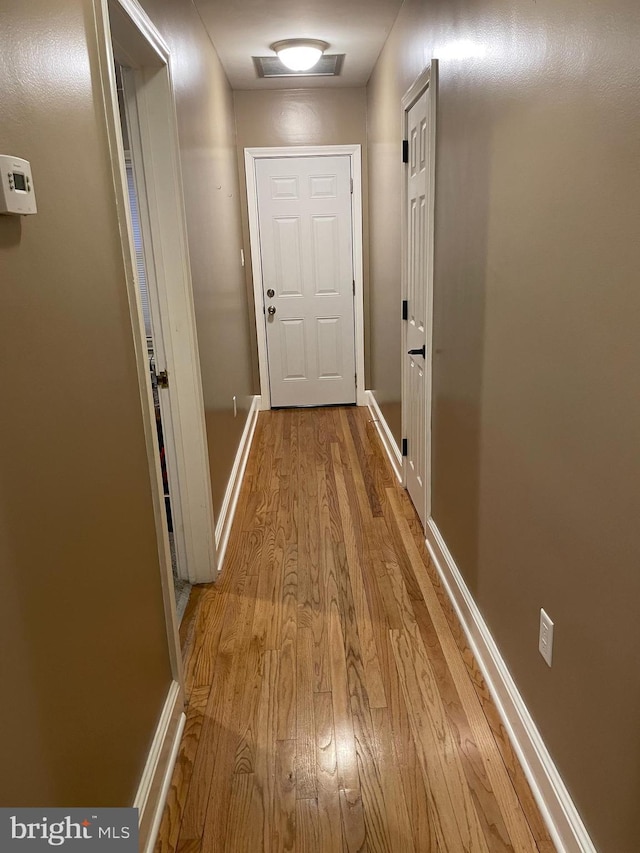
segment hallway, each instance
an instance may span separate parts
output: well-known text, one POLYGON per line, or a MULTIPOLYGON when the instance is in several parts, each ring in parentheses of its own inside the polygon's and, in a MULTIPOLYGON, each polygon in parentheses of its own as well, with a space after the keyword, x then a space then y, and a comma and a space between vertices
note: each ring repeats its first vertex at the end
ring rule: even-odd
POLYGON ((414 510, 391 472, 366 408, 268 411, 260 414, 221 580, 214 586, 195 588, 181 629, 185 664, 187 723, 156 848, 157 853, 196 851, 412 851, 551 851, 555 850, 427 552, 414 510))

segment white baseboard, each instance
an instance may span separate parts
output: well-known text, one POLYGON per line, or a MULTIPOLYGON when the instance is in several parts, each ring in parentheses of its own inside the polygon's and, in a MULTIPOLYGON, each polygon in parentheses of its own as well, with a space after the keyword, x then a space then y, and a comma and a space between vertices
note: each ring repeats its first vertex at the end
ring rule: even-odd
POLYGON ((403 469, 402 456, 400 451, 388 425, 380 409, 372 391, 365 391, 366 403, 373 417, 373 421, 380 437, 384 448, 394 471, 401 485, 403 484, 403 469))
POLYGON ((427 546, 433 561, 456 611, 475 657, 480 667, 548 829, 559 853, 597 853, 593 843, 554 763, 481 614, 434 521, 430 518, 427 525, 427 546))
POLYGON ((238 500, 243 477, 257 421, 258 414, 261 408, 261 397, 257 394, 252 401, 225 494, 221 511, 216 524, 215 535, 217 554, 217 570, 221 571, 238 500))
POLYGON ((179 684, 174 681, 171 685, 146 763, 133 806, 139 809, 139 848, 142 853, 153 853, 159 829, 186 720, 184 711, 183 694, 179 684))

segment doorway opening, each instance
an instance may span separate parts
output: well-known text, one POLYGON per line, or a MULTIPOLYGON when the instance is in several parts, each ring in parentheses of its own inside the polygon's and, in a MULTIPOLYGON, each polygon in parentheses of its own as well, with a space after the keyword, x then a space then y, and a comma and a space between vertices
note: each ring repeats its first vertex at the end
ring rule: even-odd
POLYGON ((131 217, 132 235, 136 264, 136 277, 143 318, 146 341, 146 349, 154 408, 154 414, 161 472, 167 532, 169 540, 173 581, 177 618, 180 623, 188 602, 191 587, 186 569, 181 563, 185 558, 185 550, 182 546, 178 555, 173 519, 171 479, 175 482, 175 472, 170 478, 168 469, 167 426, 166 402, 160 397, 168 387, 168 374, 161 333, 155 333, 152 314, 159 318, 160 313, 153 261, 150 220, 144 178, 144 166, 139 155, 142 149, 135 97, 135 82, 132 69, 120 64, 116 60, 114 64, 127 184, 129 212, 131 217), (151 302, 156 303, 152 313, 151 302), (165 411, 163 420, 163 402, 165 411))
POLYGON ((153 24, 134 0, 98 0, 105 35, 104 55, 101 59, 106 114, 126 274, 154 494, 158 490, 156 509, 160 559, 167 564, 163 585, 172 587, 168 599, 175 616, 175 600, 171 568, 173 562, 178 580, 191 583, 212 582, 216 577, 215 539, 203 399, 188 251, 176 115, 170 68, 170 51, 153 24), (172 533, 176 558, 171 558, 168 532, 172 533), (161 469, 160 454, 165 458, 165 469, 161 469))

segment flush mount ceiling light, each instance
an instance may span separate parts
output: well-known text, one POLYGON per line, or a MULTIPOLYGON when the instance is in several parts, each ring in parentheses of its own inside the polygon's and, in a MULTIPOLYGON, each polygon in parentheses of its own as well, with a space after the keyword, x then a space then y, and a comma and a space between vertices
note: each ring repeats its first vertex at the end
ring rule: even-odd
POLYGON ((287 39, 272 44, 271 48, 278 56, 280 60, 286 67, 295 72, 307 72, 317 64, 325 50, 329 47, 328 43, 320 40, 306 39, 287 39))

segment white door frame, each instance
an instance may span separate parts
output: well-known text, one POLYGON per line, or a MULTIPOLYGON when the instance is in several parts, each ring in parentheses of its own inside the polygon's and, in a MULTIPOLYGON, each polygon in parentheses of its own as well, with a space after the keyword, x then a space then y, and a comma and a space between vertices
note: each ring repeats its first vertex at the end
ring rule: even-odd
POLYGON ((354 335, 356 362, 356 401, 359 406, 366 406, 364 347, 364 295, 363 270, 362 203, 361 145, 325 145, 321 146, 302 146, 259 148, 245 148, 245 163, 252 270, 262 409, 271 409, 266 333, 264 318, 264 300, 259 228, 256 170, 256 161, 264 158, 317 157, 349 156, 351 161, 351 177, 353 181, 352 209, 353 276, 355 284, 354 313, 354 335))
MULTIPOLYGON (((426 453, 428 475, 426 479, 426 524, 431 516, 431 484, 432 476, 431 453, 432 376, 433 364, 433 292, 435 193, 436 118, 438 59, 432 59, 430 66, 424 69, 404 95, 401 101, 402 107, 401 123, 403 139, 407 139, 408 129, 408 113, 428 87, 430 91, 429 102, 430 124, 430 176, 428 210, 429 218, 427 280, 427 314, 425 371, 428 378, 426 398, 426 422, 427 426, 426 453)), ((408 290, 408 258, 407 165, 402 163, 401 189, 402 279, 401 291, 403 300, 407 298, 408 290)), ((402 361, 401 365, 402 399, 402 434, 406 436, 407 402, 405 398, 407 331, 406 321, 401 320, 402 361)), ((406 488, 407 476, 407 459, 403 456, 403 484, 406 488)))
MULTIPOLYGON (((151 203, 155 198, 156 189, 147 178, 147 169, 145 165, 145 147, 142 134, 143 130, 140 119, 140 108, 146 106, 141 90, 144 82, 139 71, 121 66, 121 76, 124 92, 124 109, 129 140, 130 163, 133 171, 146 272, 149 310, 151 317, 154 357, 157 373, 168 369, 168 365, 174 362, 171 338, 165 342, 167 318, 172 313, 170 304, 160 302, 167 290, 162 279, 165 274, 163 269, 156 270, 157 253, 152 238, 153 233, 159 233, 153 217, 157 214, 157 205, 151 203)), ((168 389, 157 388, 161 411, 161 419, 171 510, 174 542, 178 577, 189 581, 189 567, 194 563, 189 548, 190 519, 184 517, 180 475, 182 459, 180 455, 178 438, 180 431, 174 411, 179 404, 172 375, 168 389)), ((115 44, 116 61, 123 58, 115 44)))
POLYGON ((171 83, 168 48, 136 0, 94 0, 100 79, 129 304, 156 527, 166 621, 173 678, 182 685, 182 665, 160 463, 143 317, 138 285, 115 76, 113 42, 117 42, 119 51, 135 55, 145 90, 138 100, 145 164, 159 298, 172 318, 171 324, 165 316, 164 340, 167 347, 167 368, 174 387, 176 403, 171 405, 180 491, 173 499, 181 502, 183 515, 190 525, 185 531, 189 578, 196 582, 215 579, 215 546, 205 427, 180 171, 176 116, 171 83))
MULTIPOLYGON (((159 393, 169 394, 171 419, 165 426, 172 446, 167 458, 173 465, 178 493, 171 496, 180 526, 175 539, 182 551, 182 570, 191 582, 210 582, 216 579, 216 551, 205 420, 186 229, 176 113, 172 86, 169 48, 136 0, 95 0, 101 80, 132 323, 154 495, 159 484, 161 511, 156 509, 160 555, 168 547, 164 503, 142 311, 136 277, 135 251, 132 236, 114 66, 114 44, 120 59, 128 57, 135 68, 137 110, 152 242, 158 305, 161 309, 161 331, 170 389, 159 393)), ((169 598, 173 598, 170 554, 167 567, 163 566, 163 585, 171 587, 169 598)))

